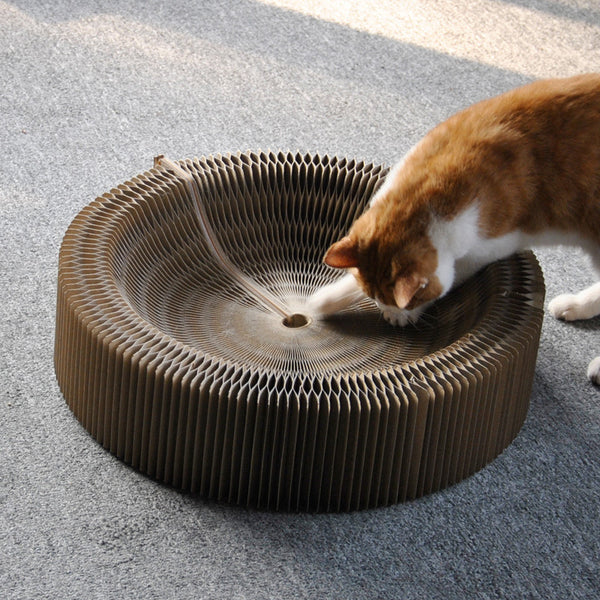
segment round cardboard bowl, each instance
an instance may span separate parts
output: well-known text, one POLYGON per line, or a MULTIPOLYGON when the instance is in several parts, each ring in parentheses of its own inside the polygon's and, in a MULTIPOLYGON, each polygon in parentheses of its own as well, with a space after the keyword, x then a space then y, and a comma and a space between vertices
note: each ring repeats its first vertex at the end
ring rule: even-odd
POLYGON ((64 397, 80 422, 100 444, 133 467, 162 482, 213 499, 269 509, 324 511, 352 510, 391 504, 444 488, 481 469, 512 442, 527 415, 541 325, 544 288, 540 269, 532 253, 520 253, 490 266, 433 305, 420 324, 400 329, 387 324, 368 300, 326 320, 303 312, 305 299, 320 286, 340 276, 321 262, 326 248, 349 229, 387 173, 381 166, 332 157, 281 153, 250 153, 180 161, 178 166, 192 175, 215 233, 229 260, 296 314, 287 321, 268 309, 224 270, 210 250, 199 226, 196 201, 180 177, 167 169, 153 168, 95 200, 78 214, 67 231, 60 250, 54 369, 64 397))

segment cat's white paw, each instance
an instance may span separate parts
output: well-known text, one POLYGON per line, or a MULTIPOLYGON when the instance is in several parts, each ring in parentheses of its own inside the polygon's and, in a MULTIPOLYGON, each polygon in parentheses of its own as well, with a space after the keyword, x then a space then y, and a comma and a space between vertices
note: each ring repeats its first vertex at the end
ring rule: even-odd
POLYGON ((567 321, 571 321, 589 318, 595 315, 589 309, 588 303, 582 301, 578 295, 570 294, 563 294, 556 297, 548 303, 548 310, 555 318, 567 321))
POLYGON ((409 321, 408 316, 392 309, 382 309, 381 312, 384 319, 391 324, 397 326, 403 326, 407 325, 409 321))
POLYGON ((600 385, 600 356, 595 358, 589 363, 587 371, 587 375, 590 380, 596 385, 600 385))
POLYGON ((405 326, 411 323, 415 323, 419 318, 423 310, 421 307, 411 310, 399 309, 399 308, 381 304, 379 305, 383 318, 391 324, 398 326, 405 326))

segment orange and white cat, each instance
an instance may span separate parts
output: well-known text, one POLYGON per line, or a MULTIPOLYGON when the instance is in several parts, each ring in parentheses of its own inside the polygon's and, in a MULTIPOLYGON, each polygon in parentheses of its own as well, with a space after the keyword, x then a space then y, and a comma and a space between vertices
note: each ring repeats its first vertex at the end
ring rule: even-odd
MULTIPOLYGON (((588 74, 569 78, 538 81, 468 107, 434 128, 390 172, 363 215, 352 226, 346 236, 331 246, 323 259, 329 266, 349 271, 343 278, 317 291, 309 300, 309 308, 316 314, 332 314, 367 295, 376 300, 386 320, 401 325, 418 320, 424 308, 484 266, 524 248, 551 244, 578 245, 588 252, 596 269, 600 274, 600 74, 588 74)), ((556 317, 567 320, 586 319, 600 314, 600 282, 576 294, 559 296, 550 302, 549 311, 556 317)), ((589 364, 588 377, 600 384, 600 356, 589 364)))

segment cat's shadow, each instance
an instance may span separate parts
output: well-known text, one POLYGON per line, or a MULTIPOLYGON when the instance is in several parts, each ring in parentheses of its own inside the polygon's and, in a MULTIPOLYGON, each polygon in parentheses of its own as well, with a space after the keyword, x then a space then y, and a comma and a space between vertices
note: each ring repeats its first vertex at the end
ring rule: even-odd
POLYGON ((419 326, 411 324, 401 327, 395 326, 387 322, 378 310, 369 310, 367 311, 359 311, 343 312, 331 315, 325 317, 321 317, 321 323, 329 329, 341 335, 348 336, 365 337, 366 334, 379 337, 410 337, 421 334, 426 330, 430 329, 431 325, 422 322, 419 326))

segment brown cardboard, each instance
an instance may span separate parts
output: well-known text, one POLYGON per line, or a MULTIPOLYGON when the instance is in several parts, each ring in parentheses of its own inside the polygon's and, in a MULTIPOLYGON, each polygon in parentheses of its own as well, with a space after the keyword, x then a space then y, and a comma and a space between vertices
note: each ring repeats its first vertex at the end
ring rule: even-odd
POLYGON ((269 308, 271 299, 286 314, 303 314, 304 301, 314 290, 340 276, 321 262, 325 251, 361 213, 386 174, 384 167, 326 156, 263 152, 185 160, 177 163, 164 162, 93 201, 77 215, 64 236, 59 259, 55 353, 55 372, 65 399, 80 422, 100 444, 127 463, 157 480, 213 499, 268 509, 326 511, 354 510, 398 502, 432 492, 463 479, 487 464, 515 438, 527 414, 542 319, 543 279, 534 255, 528 251, 495 263, 435 304, 417 327, 396 328, 385 323, 369 300, 324 321, 311 314, 286 326, 280 313, 269 308), (221 263, 199 221, 199 201, 225 260, 221 263), (262 289, 268 301, 255 298, 262 289))

